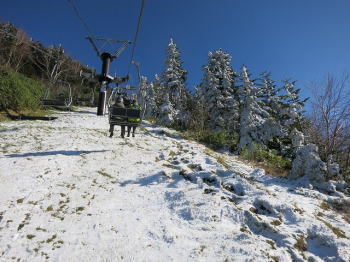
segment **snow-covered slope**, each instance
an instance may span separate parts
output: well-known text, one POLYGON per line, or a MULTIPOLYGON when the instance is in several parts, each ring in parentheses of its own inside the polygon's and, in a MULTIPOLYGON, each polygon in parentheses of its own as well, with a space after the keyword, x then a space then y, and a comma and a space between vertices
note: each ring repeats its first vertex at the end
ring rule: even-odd
POLYGON ((40 121, 24 121, 0 123, 0 261, 135 261, 350 261, 350 225, 342 210, 336 211, 329 207, 333 206, 340 209, 349 205, 350 199, 341 194, 336 197, 298 186, 299 182, 265 175, 263 170, 251 168, 238 161, 235 156, 213 152, 199 144, 185 140, 171 130, 146 124, 139 128, 135 138, 120 138, 117 129, 114 138, 108 138, 108 117, 97 117, 93 109, 81 108, 76 112, 57 112, 58 119, 50 122, 40 121))

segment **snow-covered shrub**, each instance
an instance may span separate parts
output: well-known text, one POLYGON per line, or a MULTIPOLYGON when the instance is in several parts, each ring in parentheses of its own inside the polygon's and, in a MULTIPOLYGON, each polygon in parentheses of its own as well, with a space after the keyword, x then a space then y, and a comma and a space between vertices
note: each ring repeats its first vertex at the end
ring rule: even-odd
POLYGON ((313 144, 307 144, 309 145, 304 145, 297 148, 295 152, 295 157, 292 163, 292 168, 289 177, 292 179, 303 177, 307 177, 311 182, 316 183, 322 183, 326 181, 327 173, 327 168, 325 163, 320 159, 317 146, 313 144))
POLYGON ((292 164, 292 168, 288 178, 294 179, 303 177, 308 179, 313 185, 320 189, 325 190, 329 192, 334 192, 338 190, 344 191, 342 184, 329 182, 327 184, 326 181, 333 180, 337 180, 341 181, 343 179, 340 173, 339 166, 330 159, 328 165, 323 161, 321 159, 318 152, 318 147, 314 144, 310 144, 304 145, 304 136, 301 132, 294 128, 291 133, 292 142, 294 150, 294 158, 292 164))
POLYGON ((174 121, 174 117, 176 114, 176 112, 173 106, 169 100, 169 99, 168 95, 166 95, 164 103, 160 106, 159 110, 158 119, 158 123, 163 124, 172 124, 174 121))

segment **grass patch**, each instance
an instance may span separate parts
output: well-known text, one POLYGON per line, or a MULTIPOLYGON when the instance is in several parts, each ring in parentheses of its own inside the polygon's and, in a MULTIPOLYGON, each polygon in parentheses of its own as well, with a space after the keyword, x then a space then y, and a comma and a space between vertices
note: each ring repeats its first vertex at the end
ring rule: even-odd
POLYGON ((240 159, 248 161, 254 165, 254 166, 259 167, 263 169, 268 173, 274 176, 285 177, 287 176, 291 167, 291 162, 283 159, 283 157, 276 154, 274 152, 261 149, 256 149, 250 150, 246 148, 243 148, 240 153, 240 159))
POLYGON ((206 145, 215 150, 225 147, 229 147, 230 151, 234 151, 237 149, 238 137, 237 133, 230 132, 226 131, 215 132, 206 130, 190 130, 183 133, 184 137, 192 140, 206 144, 206 145))
POLYGON ((43 228, 37 227, 36 230, 38 231, 47 232, 47 230, 43 228))
POLYGON ((107 177, 113 179, 114 177, 107 173, 102 170, 100 170, 96 172, 105 177, 107 177))
POLYGON ((169 157, 173 157, 177 155, 176 154, 174 151, 170 151, 169 153, 169 157))
POLYGON ((294 246, 298 251, 303 252, 307 251, 307 245, 305 239, 306 238, 302 235, 298 235, 298 237, 296 239, 296 244, 295 242, 294 246))
POLYGON ((272 249, 276 250, 275 243, 274 241, 270 240, 266 240, 266 242, 270 245, 272 249))
POLYGON ((84 210, 86 208, 82 207, 78 207, 77 209, 76 207, 76 212, 80 212, 84 210))
POLYGON ((299 213, 301 216, 305 211, 304 210, 300 208, 294 203, 294 211, 299 213))
POLYGON ((347 238, 344 232, 340 229, 336 227, 335 227, 328 222, 323 220, 324 219, 317 218, 318 220, 322 222, 339 238, 347 238))
POLYGON ((275 220, 271 222, 272 225, 277 226, 281 225, 281 221, 279 220, 275 220))
POLYGON ((24 199, 25 198, 20 198, 22 199, 18 199, 16 200, 17 204, 19 204, 23 203, 24 199))
POLYGON ((53 235, 52 236, 52 237, 46 240, 46 243, 49 243, 53 241, 57 238, 57 235, 55 234, 53 235))
POLYGON ((25 237, 28 237, 26 238, 30 240, 35 237, 35 235, 31 234, 29 234, 25 237))
POLYGON ((342 218, 348 223, 350 224, 350 215, 344 215, 342 218))
POLYGON ((320 205, 320 208, 324 210, 329 210, 330 208, 328 203, 324 201, 322 201, 320 205))

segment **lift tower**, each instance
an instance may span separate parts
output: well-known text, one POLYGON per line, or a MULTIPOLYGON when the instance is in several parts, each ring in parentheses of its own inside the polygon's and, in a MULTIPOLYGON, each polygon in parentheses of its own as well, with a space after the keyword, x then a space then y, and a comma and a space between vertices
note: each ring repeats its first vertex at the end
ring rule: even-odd
POLYGON ((118 77, 113 77, 109 75, 109 70, 110 64, 114 59, 118 58, 120 54, 124 51, 125 47, 131 43, 130 41, 122 40, 117 40, 105 38, 96 38, 91 36, 85 37, 91 44, 96 52, 97 56, 101 59, 102 65, 101 74, 97 76, 100 84, 100 89, 98 102, 97 115, 104 115, 106 108, 106 99, 107 87, 109 83, 117 81, 118 77), (114 52, 108 53, 110 52, 105 52, 101 53, 101 51, 96 47, 95 41, 103 41, 104 43, 108 42, 113 48, 113 44, 117 43, 121 43, 120 47, 114 52))

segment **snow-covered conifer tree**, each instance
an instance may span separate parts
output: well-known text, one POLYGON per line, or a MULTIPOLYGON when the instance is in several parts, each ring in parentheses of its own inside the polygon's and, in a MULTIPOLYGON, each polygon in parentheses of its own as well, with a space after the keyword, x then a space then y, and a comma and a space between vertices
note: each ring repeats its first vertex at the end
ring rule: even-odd
POLYGON ((147 77, 143 76, 141 76, 140 86, 140 90, 138 94, 138 98, 139 104, 142 108, 144 111, 144 116, 147 117, 155 116, 156 108, 155 100, 155 96, 153 87, 153 83, 149 83, 147 80, 147 77))
POLYGON ((285 91, 285 95, 282 96, 283 100, 283 108, 281 114, 284 120, 284 126, 289 126, 291 131, 294 127, 297 127, 300 131, 300 125, 303 118, 304 107, 305 103, 308 99, 309 98, 303 99, 302 100, 299 94, 300 90, 301 89, 296 89, 295 86, 295 81, 284 80, 283 90, 285 91))
POLYGON ((262 107, 258 101, 257 97, 259 90, 255 87, 254 83, 250 79, 247 70, 247 68, 243 65, 241 74, 242 88, 240 94, 242 98, 242 106, 240 116, 240 121, 239 144, 238 146, 240 150, 244 147, 248 147, 250 149, 254 149, 254 143, 263 145, 272 138, 276 136, 283 136, 284 134, 282 128, 277 121, 274 120, 266 110, 262 107))
POLYGON ((271 115, 275 118, 278 118, 280 113, 281 113, 282 104, 281 100, 283 99, 277 94, 279 93, 281 89, 276 86, 275 82, 271 78, 271 73, 267 72, 263 72, 264 73, 261 73, 260 83, 256 85, 259 87, 259 92, 258 96, 260 100, 260 103, 265 110, 271 115))
POLYGON ((216 51, 208 53, 208 64, 203 67, 204 73, 198 92, 198 96, 202 104, 202 108, 205 108, 207 117, 205 124, 207 128, 217 131, 226 130, 231 130, 229 131, 237 130, 239 122, 238 123, 239 115, 239 105, 237 99, 237 88, 235 85, 235 78, 236 74, 230 64, 231 60, 231 55, 220 49, 216 51))
POLYGON ((187 98, 187 91, 185 86, 185 82, 187 77, 187 71, 183 69, 182 64, 181 58, 181 54, 173 40, 171 38, 167 48, 167 56, 165 62, 165 70, 161 74, 160 81, 162 86, 164 90, 168 95, 170 101, 164 101, 166 104, 171 103, 175 113, 174 120, 182 122, 185 121, 184 116, 187 116, 186 110, 187 98))

